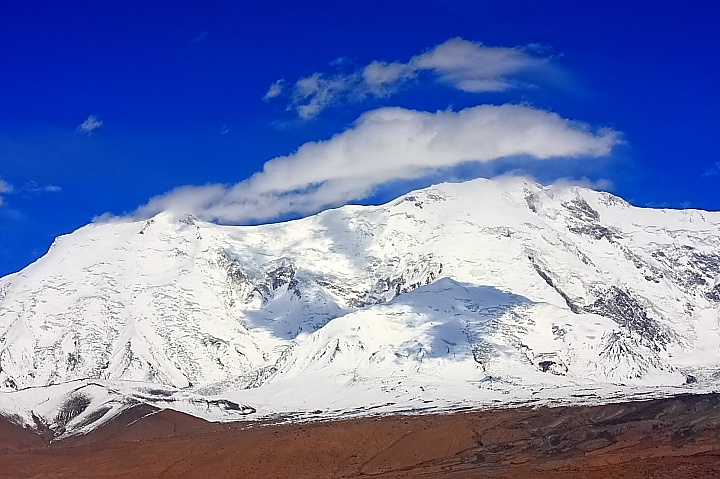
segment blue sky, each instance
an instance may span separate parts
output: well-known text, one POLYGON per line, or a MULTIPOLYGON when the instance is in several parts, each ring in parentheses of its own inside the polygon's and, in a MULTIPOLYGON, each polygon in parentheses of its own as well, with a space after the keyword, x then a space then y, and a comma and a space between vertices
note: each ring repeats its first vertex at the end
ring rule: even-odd
POLYGON ((32 1, 0 4, 0 276, 18 270, 45 253, 55 236, 68 233, 102 215, 145 217, 163 209, 188 210, 204 218, 225 223, 251 224, 298 216, 343 203, 378 203, 428 183, 518 172, 548 183, 563 177, 606 189, 638 205, 720 210, 720 93, 720 7, 715 1, 659 2, 482 1, 268 1, 249 6, 239 2, 66 2, 32 1))

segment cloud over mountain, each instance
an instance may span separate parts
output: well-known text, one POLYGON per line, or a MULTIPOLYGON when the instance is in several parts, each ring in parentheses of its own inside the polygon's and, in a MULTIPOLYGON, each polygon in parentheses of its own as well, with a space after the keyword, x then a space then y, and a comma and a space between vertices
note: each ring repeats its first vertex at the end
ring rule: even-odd
POLYGON ((383 108, 364 113, 352 127, 328 140, 305 143, 292 155, 277 157, 265 163, 262 170, 248 179, 233 185, 182 186, 166 194, 153 198, 134 213, 133 217, 148 217, 165 210, 194 214, 205 219, 233 223, 270 220, 288 214, 308 214, 368 197, 375 188, 392 181, 418 179, 443 169, 470 162, 486 162, 514 156, 528 156, 541 160, 560 157, 592 158, 607 155, 619 140, 618 133, 611 130, 592 131, 588 125, 565 119, 554 113, 519 105, 482 105, 458 111, 441 111, 434 113, 394 108, 383 108))

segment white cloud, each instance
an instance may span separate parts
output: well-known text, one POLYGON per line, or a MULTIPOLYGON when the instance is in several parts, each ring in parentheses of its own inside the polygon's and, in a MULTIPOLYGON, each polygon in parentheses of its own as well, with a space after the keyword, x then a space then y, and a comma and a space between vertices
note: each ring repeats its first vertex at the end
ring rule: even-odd
POLYGON ((103 123, 98 116, 94 115, 89 115, 87 119, 82 123, 78 127, 76 131, 83 134, 90 135, 97 129, 101 127, 103 123))
MULTIPOLYGON (((0 179, 0 195, 4 194, 12 192, 13 188, 11 184, 7 183, 6 181, 1 178, 0 179)), ((0 196, 0 205, 1 207, 4 203, 4 197, 0 196)))
POLYGON ((7 193, 12 191, 12 186, 0 177, 0 193, 7 193))
POLYGON ((291 100, 287 110, 295 110, 301 118, 306 119, 314 117, 327 107, 337 102, 340 98, 352 95, 360 97, 365 95, 364 89, 358 87, 360 75, 356 73, 349 75, 338 75, 327 78, 318 72, 308 77, 302 78, 296 82, 292 89, 291 100))
POLYGON ((4 202, 4 196, 1 196, 6 194, 23 195, 32 195, 44 193, 60 192, 61 188, 54 185, 40 186, 34 181, 29 181, 21 187, 15 187, 11 184, 1 178, 0 177, 0 206, 2 206, 4 202))
POLYGON ((375 61, 350 73, 340 72, 330 76, 319 72, 300 79, 289 89, 285 89, 281 79, 273 84, 265 95, 264 100, 279 97, 285 90, 289 96, 288 109, 305 119, 313 117, 329 106, 348 101, 358 101, 368 97, 384 97, 395 93, 407 84, 410 80, 417 79, 421 73, 426 72, 457 89, 468 92, 501 91, 524 84, 518 78, 530 73, 539 74, 551 71, 552 66, 549 58, 538 56, 535 46, 511 48, 486 46, 459 38, 453 38, 421 54, 414 56, 407 63, 375 61))
POLYGON ((409 79, 415 76, 415 72, 408 68, 408 64, 404 64, 396 62, 388 63, 378 61, 374 61, 362 69, 362 79, 365 87, 374 94, 380 96, 389 94, 396 86, 398 82, 409 79))
POLYGON ((19 192, 35 194, 46 193, 61 192, 61 187, 53 185, 44 186, 40 186, 34 181, 29 181, 24 185, 20 188, 19 192))
POLYGON ((511 75, 529 71, 539 71, 549 66, 549 59, 531 55, 529 49, 494 47, 486 47, 480 44, 466 41, 459 38, 454 38, 421 55, 415 57, 408 63, 415 71, 428 70, 437 73, 443 81, 448 83, 461 90, 470 92, 501 91, 518 84, 510 79, 511 75))
POLYGON ((276 97, 282 94, 285 82, 283 78, 273 83, 270 87, 266 93, 263 98, 264 101, 267 101, 276 97))
POLYGON ((711 176, 720 175, 720 162, 718 162, 711 168, 706 169, 704 173, 703 174, 704 177, 711 176))
POLYGON ((605 178, 601 178, 596 180, 592 180, 586 177, 575 178, 569 177, 563 177, 555 180, 552 184, 556 186, 566 187, 567 186, 577 186, 600 191, 610 191, 614 186, 611 180, 605 178))
POLYGON ((608 154, 619 141, 618 133, 610 130, 592 131, 588 125, 568 120, 549 112, 518 105, 489 106, 483 105, 459 111, 422 112, 397 108, 384 108, 364 113, 351 128, 325 141, 305 143, 294 154, 275 158, 265 163, 263 170, 246 180, 234 185, 183 186, 153 199, 135 212, 134 217, 148 217, 165 210, 194 214, 204 219, 232 223, 269 220, 292 213, 307 214, 367 197, 379 186, 392 181, 417 179, 468 162, 486 162, 513 156, 531 156, 539 160, 561 157, 600 157, 608 154))
POLYGON ((205 39, 209 33, 210 32, 204 31, 202 31, 195 39, 190 42, 191 44, 196 43, 198 43, 205 39))

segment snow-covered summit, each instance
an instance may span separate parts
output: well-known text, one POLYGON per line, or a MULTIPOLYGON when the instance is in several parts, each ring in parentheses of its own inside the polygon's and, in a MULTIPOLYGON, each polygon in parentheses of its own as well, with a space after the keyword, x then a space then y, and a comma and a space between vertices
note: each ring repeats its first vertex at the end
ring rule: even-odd
POLYGON ((87 430, 137 401, 189 410, 211 397, 229 397, 238 408, 223 406, 221 411, 266 414, 315 409, 344 411, 389 398, 396 406, 430 402, 451 406, 461 400, 504 401, 500 390, 540 391, 551 384, 564 394, 582 388, 701 385, 715 388, 720 362, 720 212, 639 209, 612 195, 578 187, 542 186, 520 177, 439 185, 410 193, 378 207, 348 206, 287 223, 246 227, 214 225, 191 217, 162 213, 147 221, 92 224, 57 239, 48 254, 20 272, 0 280, 0 411, 64 430, 87 430), (73 391, 88 390, 82 402, 74 401, 73 391), (59 414, 70 401, 73 413, 59 414), (306 384, 319 385, 310 393, 306 384))

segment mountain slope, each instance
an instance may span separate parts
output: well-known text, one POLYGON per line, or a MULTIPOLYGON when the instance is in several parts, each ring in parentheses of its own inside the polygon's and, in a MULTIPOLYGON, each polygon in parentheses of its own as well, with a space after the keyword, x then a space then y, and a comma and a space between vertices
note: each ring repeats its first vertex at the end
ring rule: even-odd
MULTIPOLYGON (((186 410, 208 398, 230 398, 235 407, 215 407, 224 419, 236 414, 363 408, 370 404, 430 404, 449 408, 465 399, 481 401, 518 399, 553 386, 559 398, 581 388, 611 391, 655 385, 715 388, 720 367, 720 214, 693 210, 681 211, 635 208, 615 196, 577 187, 546 187, 518 178, 439 185, 415 192, 380 207, 345 207, 287 223, 249 227, 220 226, 164 213, 146 221, 90 225, 57 240, 47 255, 20 272, 0 280, 0 408, 26 424, 52 394, 70 384, 98 389, 82 401, 84 414, 98 416, 81 427, 64 421, 62 430, 85 429, 138 401, 186 410), (116 406, 92 412, 111 388, 116 406), (307 384, 318 384, 317 391, 297 391, 307 384)), ((52 429, 63 406, 56 405, 36 416, 52 429)))

